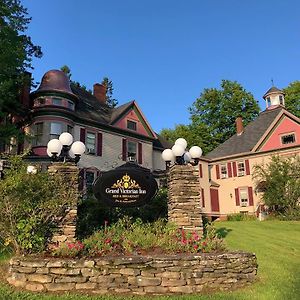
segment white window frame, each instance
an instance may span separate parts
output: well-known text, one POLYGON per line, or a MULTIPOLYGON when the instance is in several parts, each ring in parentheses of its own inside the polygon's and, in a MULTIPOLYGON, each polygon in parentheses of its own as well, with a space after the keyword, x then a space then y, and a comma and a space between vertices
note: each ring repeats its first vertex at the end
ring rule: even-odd
POLYGON ((220 175, 221 179, 223 179, 228 178, 228 174, 227 165, 225 164, 221 164, 220 167, 220 175))
POLYGON ((96 133, 94 132, 87 131, 86 136, 86 146, 87 152, 88 154, 92 154, 95 155, 96 153, 96 133), (91 134, 92 135, 94 136, 94 143, 91 143, 90 140, 92 140, 91 134), (91 146, 93 147, 90 147, 91 146))
POLYGON ((240 204, 241 207, 248 207, 249 205, 249 199, 248 188, 246 187, 241 187, 243 188, 239 188, 239 192, 240 204))
POLYGON ((237 173, 238 177, 245 176, 246 173, 245 168, 245 162, 243 161, 238 161, 237 164, 237 173), (243 168, 240 168, 240 165, 243 165, 243 168))

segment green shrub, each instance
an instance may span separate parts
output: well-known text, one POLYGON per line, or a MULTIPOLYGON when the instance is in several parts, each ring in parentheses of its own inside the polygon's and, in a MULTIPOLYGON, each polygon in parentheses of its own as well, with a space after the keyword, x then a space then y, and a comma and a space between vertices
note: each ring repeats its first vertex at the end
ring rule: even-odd
POLYGON ((68 188, 63 177, 59 175, 52 176, 47 173, 27 174, 27 167, 20 156, 10 158, 10 168, 6 169, 3 180, 0 180, 0 212, 0 237, 6 246, 10 247, 18 253, 30 253, 43 251, 55 227, 55 218, 63 211, 65 206, 69 205, 75 196, 73 190, 68 188))
POLYGON ((225 246, 212 225, 207 226, 205 236, 201 236, 199 232, 190 232, 182 229, 178 229, 174 224, 166 223, 166 221, 161 219, 153 223, 143 223, 141 219, 134 220, 128 216, 121 219, 117 222, 109 226, 105 222, 105 226, 88 238, 82 241, 82 247, 70 249, 70 244, 63 245, 55 251, 54 255, 68 257, 83 256, 87 256, 124 255, 156 253, 168 253, 172 254, 179 253, 193 253, 217 251, 221 251, 225 250, 225 246))
POLYGON ((231 214, 227 215, 227 220, 230 221, 246 221, 255 220, 257 219, 255 215, 252 215, 240 213, 234 213, 236 214, 231 214))

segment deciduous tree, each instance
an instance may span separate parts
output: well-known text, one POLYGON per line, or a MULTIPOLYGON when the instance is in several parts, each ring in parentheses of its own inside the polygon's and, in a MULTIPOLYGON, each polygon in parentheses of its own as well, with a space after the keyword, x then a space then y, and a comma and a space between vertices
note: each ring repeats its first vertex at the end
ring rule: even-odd
POLYGON ((295 81, 287 85, 289 86, 283 89, 283 90, 285 94, 285 106, 287 110, 298 117, 300 117, 300 81, 295 81))

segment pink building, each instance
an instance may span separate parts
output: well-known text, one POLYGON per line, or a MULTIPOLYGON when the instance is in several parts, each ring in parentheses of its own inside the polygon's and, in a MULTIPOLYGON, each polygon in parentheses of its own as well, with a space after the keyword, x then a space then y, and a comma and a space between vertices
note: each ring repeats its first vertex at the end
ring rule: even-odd
POLYGON ((271 87, 263 97, 266 102, 266 110, 260 113, 259 117, 244 128, 242 122, 242 118, 237 118, 236 123, 237 133, 222 144, 202 158, 199 167, 203 211, 205 215, 215 218, 219 217, 224 218, 229 214, 238 213, 257 214, 262 203, 261 196, 262 195, 252 177, 254 165, 268 162, 272 155, 281 155, 285 156, 299 154, 300 150, 300 119, 287 111, 284 107, 284 93, 275 87, 271 87))

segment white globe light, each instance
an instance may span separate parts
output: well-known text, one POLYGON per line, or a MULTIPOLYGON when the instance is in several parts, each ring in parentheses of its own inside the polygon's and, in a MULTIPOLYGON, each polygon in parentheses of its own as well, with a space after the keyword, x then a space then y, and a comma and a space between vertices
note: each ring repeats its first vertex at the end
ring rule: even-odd
POLYGON ((69 155, 71 158, 75 158, 75 154, 71 148, 69 151, 69 155))
POLYGON ((193 159, 199 158, 198 159, 202 156, 202 150, 201 148, 197 146, 193 146, 189 151, 190 154, 193 159))
POLYGON ((63 145, 62 144, 58 139, 53 139, 49 141, 47 145, 47 149, 49 152, 50 153, 58 153, 56 154, 60 153, 63 145))
POLYGON ((174 155, 174 156, 179 157, 183 155, 185 151, 185 149, 182 145, 176 144, 172 147, 172 151, 174 155))
POLYGON ((84 143, 81 142, 81 141, 77 141, 73 143, 70 150, 75 154, 73 155, 82 155, 85 151, 86 147, 85 147, 84 143))
POLYGON ((27 167, 27 174, 37 174, 37 168, 35 166, 29 165, 27 167))
POLYGON ((175 145, 181 145, 185 150, 187 146, 187 141, 183 138, 179 138, 175 141, 175 145))
POLYGON ((165 149, 162 153, 162 157, 164 161, 170 162, 170 161, 174 160, 174 155, 171 149, 165 149))
POLYGON ((188 163, 189 162, 190 162, 192 158, 190 153, 189 152, 185 152, 184 157, 184 161, 188 163))
POLYGON ((71 145, 73 141, 73 137, 70 133, 66 132, 64 132, 59 136, 59 140, 62 144, 63 145, 69 146, 71 145))

